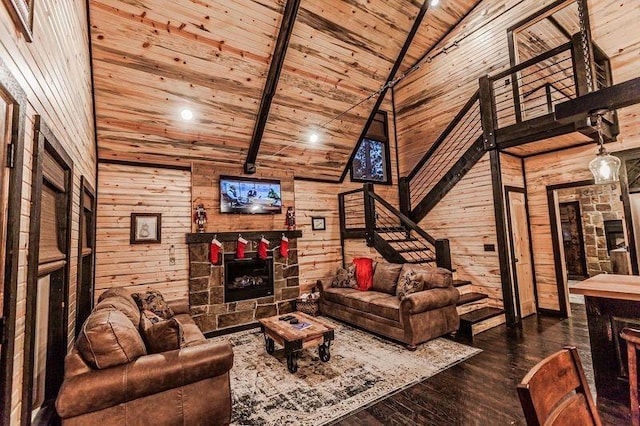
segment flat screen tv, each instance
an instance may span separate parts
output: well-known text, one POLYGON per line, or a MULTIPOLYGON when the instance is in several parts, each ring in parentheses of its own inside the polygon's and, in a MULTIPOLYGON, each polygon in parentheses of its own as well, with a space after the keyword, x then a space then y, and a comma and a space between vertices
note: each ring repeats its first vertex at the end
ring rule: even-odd
POLYGON ((220 209, 221 213, 258 214, 280 214, 282 210, 281 189, 280 181, 239 177, 220 176, 220 190, 221 198, 220 209))

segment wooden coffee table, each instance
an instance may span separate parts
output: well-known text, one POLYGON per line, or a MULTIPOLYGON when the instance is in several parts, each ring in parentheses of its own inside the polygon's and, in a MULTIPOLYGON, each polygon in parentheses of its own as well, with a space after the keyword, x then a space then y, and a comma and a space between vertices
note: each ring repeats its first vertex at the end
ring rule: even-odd
POLYGON ((287 364, 289 372, 294 373, 297 371, 297 359, 298 355, 302 350, 310 347, 317 346, 319 356, 322 362, 326 362, 330 360, 330 349, 331 341, 334 340, 334 328, 306 314, 299 312, 294 312, 290 314, 286 314, 260 319, 261 327, 264 334, 267 353, 273 354, 275 350, 275 343, 283 347, 287 358, 287 364), (287 321, 280 320, 278 319, 287 315, 295 316, 300 323, 307 322, 312 326, 302 330, 297 330, 287 321))

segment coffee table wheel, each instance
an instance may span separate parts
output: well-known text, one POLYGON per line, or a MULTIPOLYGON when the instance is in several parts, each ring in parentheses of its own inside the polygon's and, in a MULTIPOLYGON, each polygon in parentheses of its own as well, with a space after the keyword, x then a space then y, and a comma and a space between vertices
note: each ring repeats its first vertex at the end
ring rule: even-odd
POLYGON ((273 354, 275 350, 275 345, 274 340, 268 337, 266 337, 265 340, 265 344, 267 353, 269 354, 273 354))
POLYGON ((318 349, 319 357, 322 362, 326 362, 330 360, 331 355, 330 354, 330 341, 322 344, 318 346, 318 349))
POLYGON ((298 368, 296 356, 294 353, 287 355, 287 366, 290 373, 296 373, 298 368))

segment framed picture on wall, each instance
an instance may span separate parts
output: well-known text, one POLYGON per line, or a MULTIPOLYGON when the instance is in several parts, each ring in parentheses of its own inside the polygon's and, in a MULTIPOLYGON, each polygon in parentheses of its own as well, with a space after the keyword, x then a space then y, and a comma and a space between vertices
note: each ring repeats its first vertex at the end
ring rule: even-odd
POLYGON ((32 42, 33 40, 32 30, 33 26, 33 9, 35 0, 2 0, 10 13, 15 23, 23 34, 27 42, 32 42))
POLYGON ((140 244, 161 243, 161 213, 131 213, 130 244, 140 244))
POLYGON ((312 217, 312 230, 326 230, 326 225, 325 218, 323 217, 312 217))

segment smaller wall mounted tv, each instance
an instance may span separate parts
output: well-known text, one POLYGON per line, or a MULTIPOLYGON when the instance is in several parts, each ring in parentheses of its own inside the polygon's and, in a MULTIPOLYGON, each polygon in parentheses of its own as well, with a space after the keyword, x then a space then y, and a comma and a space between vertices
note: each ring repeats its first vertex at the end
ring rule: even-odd
POLYGON ((221 200, 220 209, 221 213, 256 214, 280 214, 282 210, 281 189, 280 181, 226 176, 220 176, 220 188, 221 200))

